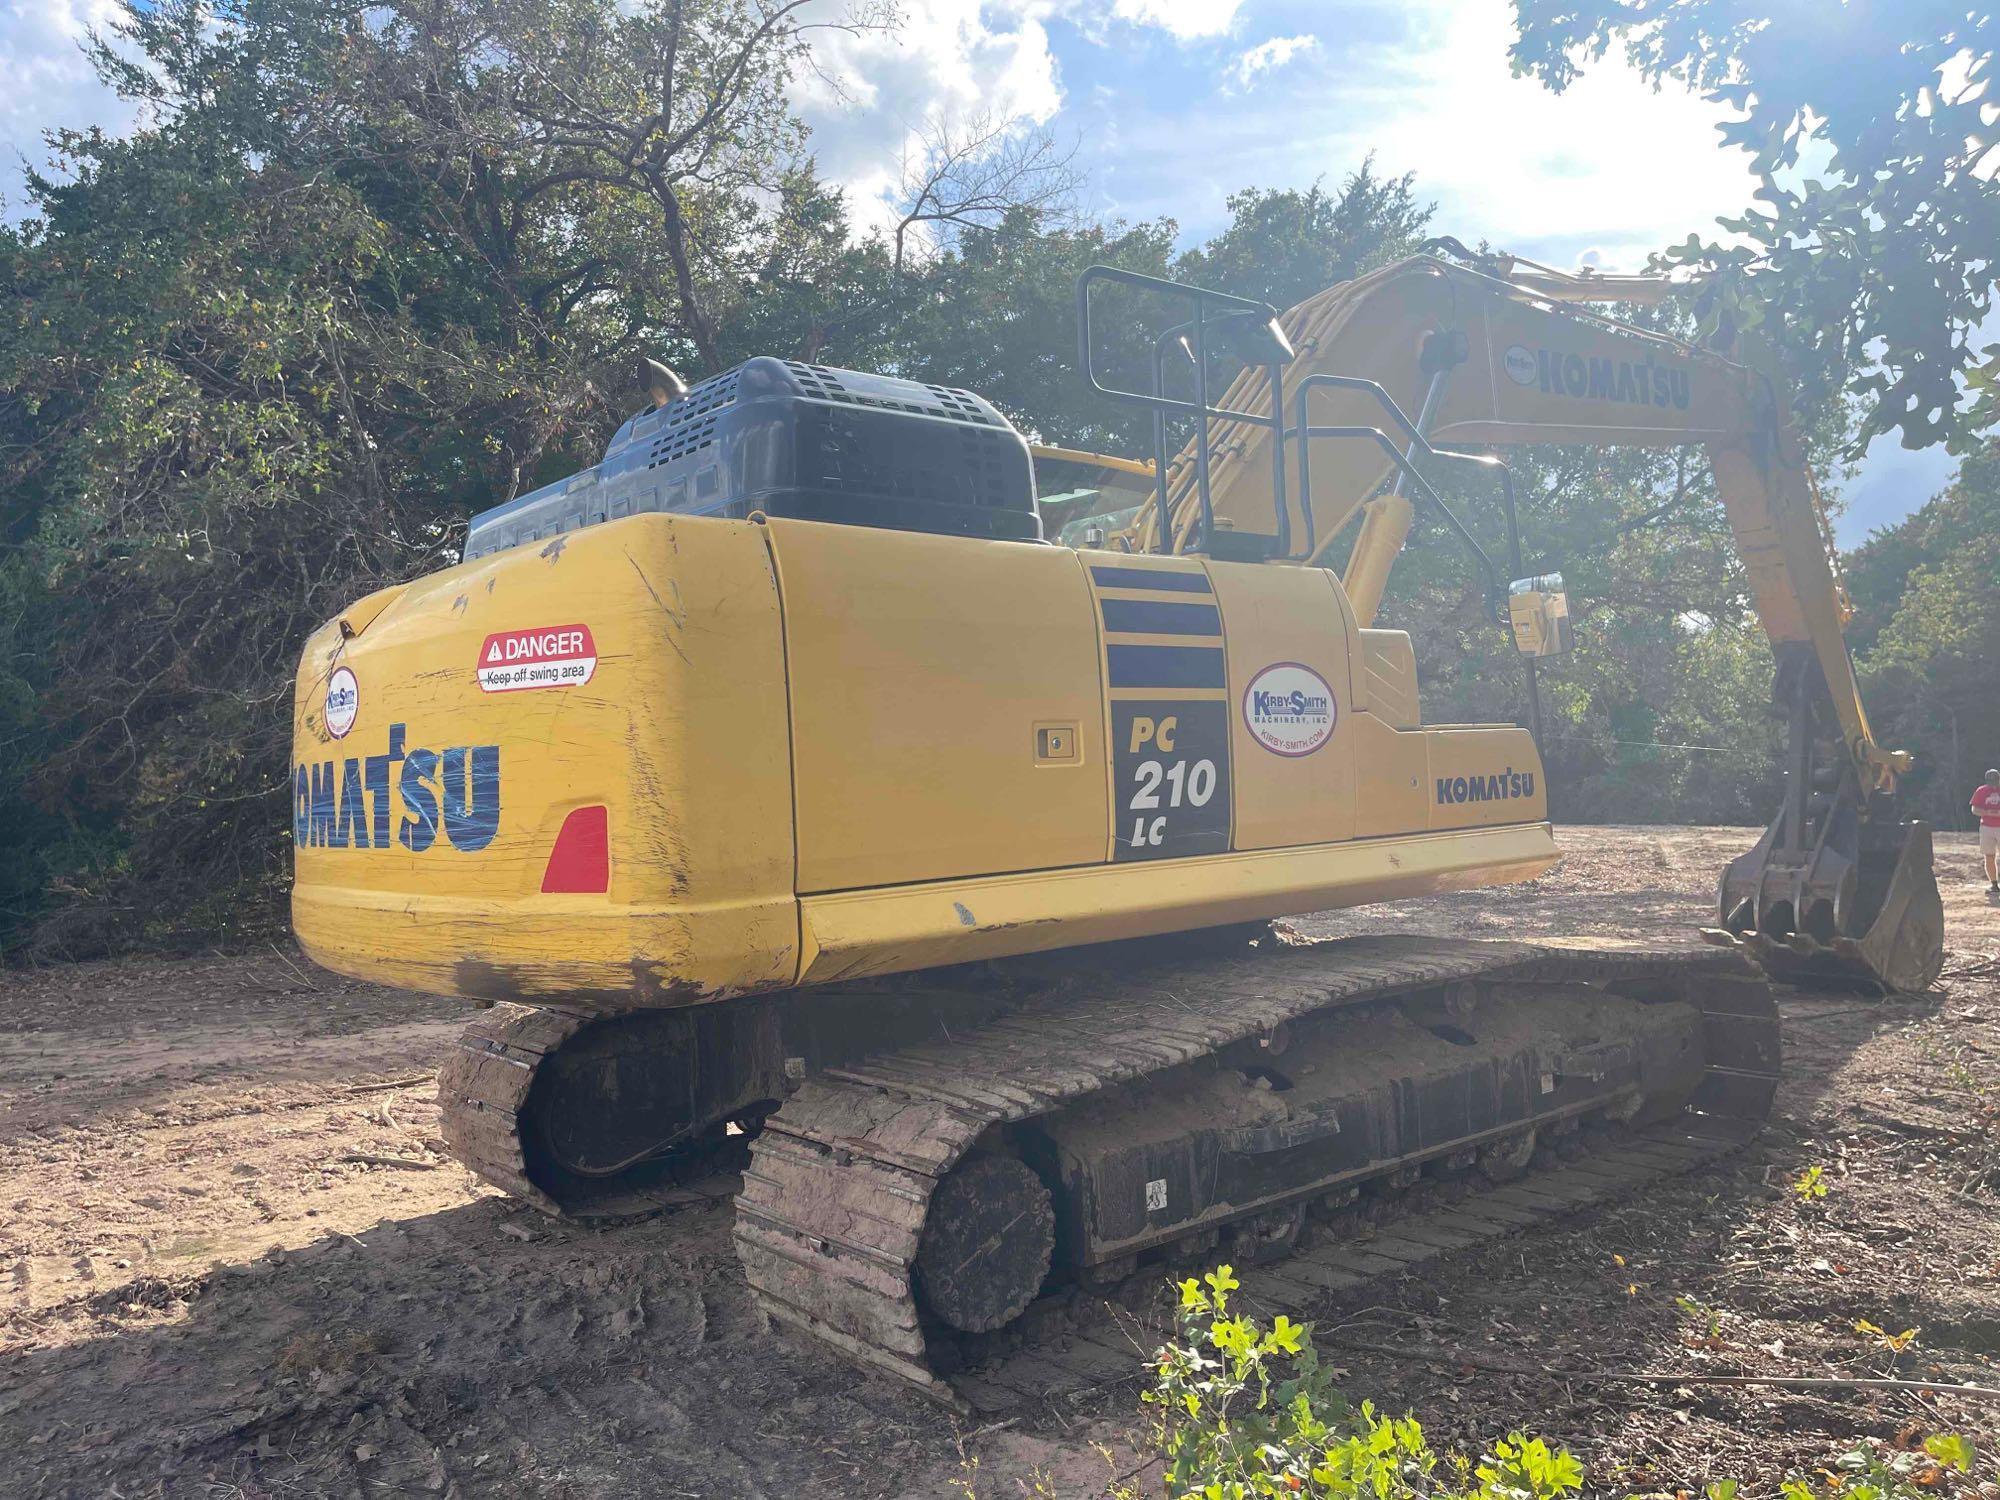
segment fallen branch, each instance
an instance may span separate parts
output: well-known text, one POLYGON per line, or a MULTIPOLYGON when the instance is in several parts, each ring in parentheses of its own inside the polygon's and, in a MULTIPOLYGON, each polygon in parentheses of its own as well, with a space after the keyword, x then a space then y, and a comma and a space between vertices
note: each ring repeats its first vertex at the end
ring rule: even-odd
POLYGON ((1381 1344, 1327 1335, 1327 1341, 1348 1348, 1447 1367, 1462 1366, 1498 1373, 1582 1381, 1593 1380, 1660 1385, 1719 1385, 1805 1389, 1887 1389, 1926 1394, 1959 1396, 1977 1400, 2000 1401, 2000 1389, 1964 1384, 1879 1377, 1806 1377, 1738 1375, 1696 1372, 1645 1372, 1578 1370, 1490 1360, 1458 1352, 1381 1344))
POLYGON ((318 987, 311 978, 301 971, 274 942, 269 945, 274 954, 299 980, 308 990, 317 993, 318 987))
POLYGON ((399 1089, 433 1081, 435 1074, 427 1074, 394 1080, 350 1086, 343 1091, 347 1094, 361 1094, 399 1089))
POLYGON ((1946 968, 1940 974, 1940 979, 1971 978, 1983 978, 2000 976, 2000 958, 1981 958, 1946 968))
POLYGON ((361 1153, 346 1153, 325 1165, 350 1163, 421 1170, 437 1170, 440 1164, 436 1162, 400 1157, 384 1156, 361 1153))

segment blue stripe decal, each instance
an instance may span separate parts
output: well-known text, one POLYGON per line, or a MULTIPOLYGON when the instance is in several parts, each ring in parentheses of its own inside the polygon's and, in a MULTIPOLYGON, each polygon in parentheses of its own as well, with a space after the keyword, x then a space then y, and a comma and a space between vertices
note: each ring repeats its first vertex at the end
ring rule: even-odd
POLYGON ((1218 609, 1211 603, 1175 603, 1105 599, 1100 601, 1106 630, 1118 632, 1220 637, 1221 631, 1218 609))
POLYGON ((1223 688, 1225 684, 1224 655, 1221 648, 1110 644, 1106 647, 1110 681, 1112 688, 1223 688))
POLYGON ((1089 571, 1098 587, 1210 594, 1212 590, 1205 573, 1197 571, 1182 571, 1093 565, 1089 571))

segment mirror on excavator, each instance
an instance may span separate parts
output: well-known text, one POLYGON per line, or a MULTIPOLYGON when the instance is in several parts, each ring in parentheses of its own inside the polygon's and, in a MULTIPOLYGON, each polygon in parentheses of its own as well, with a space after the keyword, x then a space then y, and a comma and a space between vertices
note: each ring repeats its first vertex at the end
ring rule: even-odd
POLYGON ((1517 651, 1524 657, 1538 659, 1566 656, 1573 648, 1573 631, 1562 574, 1558 572, 1514 580, 1509 587, 1509 619, 1517 651))

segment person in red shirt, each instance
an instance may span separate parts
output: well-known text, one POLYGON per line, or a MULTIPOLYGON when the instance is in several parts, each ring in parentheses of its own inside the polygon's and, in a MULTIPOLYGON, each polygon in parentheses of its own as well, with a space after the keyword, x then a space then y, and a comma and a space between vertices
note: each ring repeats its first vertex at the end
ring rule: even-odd
POLYGON ((1990 769, 1985 773, 1984 784, 1975 790, 1971 799, 1971 809, 1980 823, 1980 846, 1985 871, 1989 881, 1989 894, 2000 894, 2000 769, 1990 769))

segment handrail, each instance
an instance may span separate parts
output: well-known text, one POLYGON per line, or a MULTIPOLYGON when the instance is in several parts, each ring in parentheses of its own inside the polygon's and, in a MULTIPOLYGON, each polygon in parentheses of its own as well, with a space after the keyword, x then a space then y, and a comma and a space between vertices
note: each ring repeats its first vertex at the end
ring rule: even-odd
POLYGON ((1211 406, 1209 399, 1207 354, 1210 328, 1236 318, 1253 316, 1275 325, 1279 313, 1267 303, 1111 266, 1092 265, 1081 274, 1076 283, 1079 369, 1091 391, 1110 398, 1146 406, 1155 412, 1156 488, 1163 551, 1172 551, 1173 537, 1165 455, 1165 418, 1171 412, 1196 419, 1196 488, 1200 509, 1202 546, 1211 546, 1215 532, 1210 481, 1209 422, 1238 422, 1271 429, 1276 436, 1273 470, 1276 543, 1279 555, 1289 555, 1290 519, 1286 500, 1282 451, 1284 434, 1282 361, 1266 363, 1271 386, 1271 415, 1211 406), (1187 299, 1194 316, 1156 339, 1153 358, 1154 390, 1149 393, 1105 385, 1095 370, 1091 324, 1090 290, 1096 282, 1113 282, 1187 299), (1195 400, 1188 401, 1166 395, 1162 357, 1167 340, 1192 332, 1191 356, 1195 367, 1195 400))
MULTIPOLYGON (((1392 439, 1379 428, 1355 425, 1329 425, 1305 428, 1306 437, 1367 438, 1375 442, 1418 490, 1420 498, 1444 520, 1474 554, 1483 580, 1487 606, 1494 624, 1507 624, 1506 593, 1490 556, 1454 512, 1398 449, 1392 439)), ((1302 491, 1307 477, 1302 470, 1302 491)))
POLYGON ((1412 448, 1430 458, 1472 463, 1497 469, 1501 476, 1515 569, 1519 572, 1518 536, 1511 468, 1497 458, 1433 447, 1380 383, 1360 377, 1316 373, 1303 379, 1295 390, 1296 424, 1284 434, 1299 437, 1300 502, 1311 526, 1310 439, 1322 437, 1366 437, 1377 443, 1389 456, 1400 473, 1418 489, 1419 494, 1473 552, 1486 587, 1487 602, 1496 623, 1507 625, 1506 593, 1492 559, 1472 533, 1387 434, 1379 428, 1360 425, 1311 426, 1308 421, 1310 393, 1319 387, 1356 390, 1372 395, 1409 438, 1412 448))
MULTIPOLYGON (((1313 550, 1314 522, 1311 504, 1309 443, 1312 437, 1368 435, 1388 452, 1400 471, 1413 480, 1475 554, 1486 581, 1488 606, 1500 628, 1512 630, 1506 594, 1498 590, 1491 558, 1385 433, 1375 428, 1312 428, 1307 423, 1309 395, 1314 386, 1359 390, 1373 396, 1411 440, 1411 451, 1421 450, 1427 457, 1476 465, 1497 470, 1501 480, 1511 570, 1516 578, 1525 573, 1512 468, 1495 456, 1434 447, 1380 383, 1360 377, 1325 374, 1306 377, 1295 394, 1298 418, 1294 431, 1299 435, 1300 503, 1306 518, 1309 557, 1313 550)), ((1523 659, 1529 707, 1530 731, 1538 752, 1545 743, 1537 664, 1531 656, 1523 659)))

